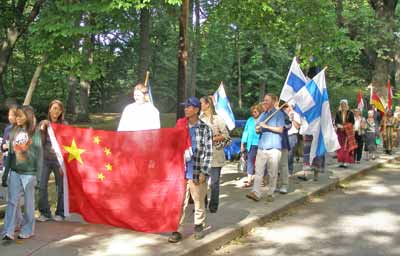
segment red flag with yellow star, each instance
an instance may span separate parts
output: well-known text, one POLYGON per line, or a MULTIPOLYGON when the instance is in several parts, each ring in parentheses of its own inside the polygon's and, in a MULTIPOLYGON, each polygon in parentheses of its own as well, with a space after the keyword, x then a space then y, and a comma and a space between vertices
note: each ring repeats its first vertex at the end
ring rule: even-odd
POLYGON ((177 230, 181 213, 183 200, 185 192, 184 167, 184 159, 183 155, 187 145, 188 132, 184 129, 172 128, 133 132, 121 132, 107 131, 76 127, 58 124, 52 124, 53 130, 50 134, 58 152, 59 157, 65 167, 66 201, 65 199, 66 213, 71 212, 81 214, 85 220, 91 223, 107 224, 143 232, 168 232, 177 230))

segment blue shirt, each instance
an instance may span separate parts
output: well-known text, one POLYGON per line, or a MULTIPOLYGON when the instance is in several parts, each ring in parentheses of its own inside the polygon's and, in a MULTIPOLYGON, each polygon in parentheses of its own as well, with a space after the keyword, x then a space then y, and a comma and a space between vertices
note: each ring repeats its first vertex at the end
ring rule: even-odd
POLYGON ((255 117, 250 117, 247 121, 242 135, 241 142, 244 144, 246 144, 246 150, 249 152, 252 145, 258 146, 260 136, 261 135, 256 133, 256 122, 254 118, 255 117))
MULTIPOLYGON (((276 133, 264 128, 263 127, 261 131, 262 131, 260 139, 258 146, 258 149, 266 150, 271 149, 281 149, 282 147, 282 137, 281 133, 276 133)), ((285 119, 284 114, 280 111, 277 112, 277 113, 272 116, 270 120, 265 124, 272 127, 281 127, 283 128, 285 124, 285 119)), ((257 124, 261 123, 262 122, 268 118, 271 114, 276 112, 277 110, 274 108, 270 110, 270 111, 262 113, 257 124)))
MULTIPOLYGON (((189 128, 190 136, 191 138, 192 148, 193 152, 195 150, 197 145, 196 136, 196 129, 198 126, 198 124, 195 125, 189 128)), ((186 162, 186 179, 193 179, 193 159, 189 160, 191 161, 186 162)))

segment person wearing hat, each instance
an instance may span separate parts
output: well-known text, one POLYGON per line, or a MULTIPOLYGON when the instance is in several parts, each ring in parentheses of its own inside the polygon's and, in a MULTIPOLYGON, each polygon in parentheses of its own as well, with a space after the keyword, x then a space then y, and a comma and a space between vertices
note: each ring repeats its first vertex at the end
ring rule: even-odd
POLYGON ((135 131, 155 129, 160 129, 160 117, 159 112, 155 106, 150 102, 149 103, 148 90, 145 85, 138 83, 134 88, 133 93, 133 97, 135 102, 128 105, 124 108, 117 131, 135 131))
POLYGON ((337 158, 339 163, 340 163, 339 167, 346 168, 348 163, 354 163, 354 150, 358 147, 354 137, 353 128, 355 121, 353 112, 349 108, 347 99, 341 99, 340 102, 339 108, 336 114, 335 120, 336 130, 339 142, 341 148, 337 152, 337 158))
MULTIPOLYGON (((185 210, 188 204, 190 195, 192 196, 194 203, 194 225, 194 238, 197 240, 204 237, 204 231, 206 216, 205 198, 207 191, 207 187, 206 178, 209 174, 211 166, 213 150, 212 145, 213 141, 212 130, 207 124, 200 120, 199 116, 201 105, 200 100, 191 95, 183 104, 185 117, 178 120, 176 126, 178 128, 184 128, 189 130, 190 137, 191 153, 185 153, 186 167, 185 175, 187 182, 186 194, 183 206, 182 215, 180 220, 180 224, 183 223, 185 216, 185 210)), ((182 240, 182 234, 177 230, 170 235, 168 239, 169 243, 176 243, 182 240)))

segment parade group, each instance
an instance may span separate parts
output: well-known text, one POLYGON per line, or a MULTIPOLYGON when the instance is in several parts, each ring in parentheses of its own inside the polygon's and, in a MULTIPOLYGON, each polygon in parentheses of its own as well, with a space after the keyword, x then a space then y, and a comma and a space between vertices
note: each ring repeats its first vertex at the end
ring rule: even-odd
MULTIPOLYGON (((33 108, 29 106, 10 106, 8 114, 9 124, 4 132, 1 147, 3 153, 4 171, 2 179, 2 186, 7 187, 7 205, 2 236, 2 240, 27 239, 34 235, 35 221, 61 221, 65 219, 63 198, 63 174, 49 138, 48 127, 51 122, 65 124, 63 103, 54 99, 49 105, 48 118, 37 124, 33 108), (48 195, 48 183, 51 172, 54 174, 57 190, 57 205, 54 216, 50 209, 48 195), (35 219, 35 188, 39 188, 39 198, 37 206, 41 216, 35 219), (21 213, 20 197, 24 198, 24 214, 21 213)), ((262 102, 252 106, 241 139, 241 151, 247 155, 246 166, 247 177, 243 187, 252 189, 245 197, 256 202, 262 200, 262 187, 266 186, 266 202, 273 202, 276 193, 286 194, 290 191, 289 184, 289 177, 295 174, 294 163, 294 151, 301 138, 303 146, 303 172, 311 175, 313 180, 317 181, 320 173, 325 171, 325 156, 318 156, 309 163, 312 135, 304 132, 302 119, 290 103, 279 108, 279 98, 271 94, 266 94, 262 102)), ((205 96, 199 99, 191 96, 183 104, 185 116, 177 121, 176 127, 187 128, 190 135, 191 149, 185 152, 187 189, 180 222, 183 223, 186 208, 192 199, 194 204, 194 239, 203 239, 207 212, 213 214, 218 212, 221 169, 226 163, 224 147, 231 143, 229 132, 223 119, 215 112, 213 96, 205 96)), ((376 159, 378 144, 382 143, 385 152, 390 155, 398 144, 398 129, 400 114, 400 106, 394 113, 389 109, 384 114, 371 107, 365 119, 359 109, 351 110, 346 99, 342 99, 333 120, 338 139, 341 147, 337 152, 338 165, 343 168, 360 163, 364 152, 366 161, 376 159)), ((125 107, 117 131, 134 131, 160 128, 160 116, 158 111, 148 99, 147 87, 139 83, 132 89, 135 102, 125 107)), ((177 230, 168 237, 168 242, 175 243, 182 240, 182 234, 177 230)))

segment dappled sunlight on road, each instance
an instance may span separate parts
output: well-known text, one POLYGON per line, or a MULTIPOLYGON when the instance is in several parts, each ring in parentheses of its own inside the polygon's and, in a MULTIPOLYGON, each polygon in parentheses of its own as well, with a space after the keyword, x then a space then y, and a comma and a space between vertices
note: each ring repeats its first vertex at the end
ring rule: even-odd
POLYGON ((359 215, 338 217, 338 224, 346 234, 355 236, 367 231, 384 231, 392 233, 395 233, 399 231, 400 216, 391 212, 381 210, 381 211, 370 213, 361 216, 359 215))
POLYGON ((288 242, 287 240, 290 236, 290 243, 299 244, 305 243, 310 239, 318 236, 322 238, 319 234, 319 231, 317 227, 307 226, 301 225, 303 226, 297 225, 292 225, 285 227, 280 227, 269 230, 269 229, 265 227, 257 229, 253 234, 256 237, 265 238, 274 243, 286 244, 288 242), (296 234, 295 237, 291 235, 296 234))
MULTIPOLYGON (((215 251, 213 255, 259 255, 267 256, 271 255, 289 256, 316 255, 320 256, 329 255, 341 256, 356 255, 362 256, 367 255, 400 255, 400 204, 400 164, 396 162, 384 167, 390 167, 372 171, 369 175, 350 183, 344 183, 343 188, 323 196, 314 198, 304 206, 289 209, 289 214, 275 221, 254 229, 251 233, 215 251)), ((300 187, 296 191, 302 193, 300 187)))

